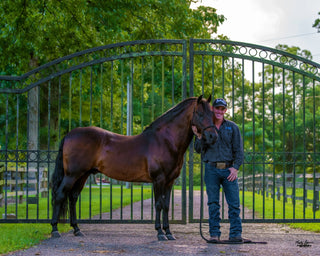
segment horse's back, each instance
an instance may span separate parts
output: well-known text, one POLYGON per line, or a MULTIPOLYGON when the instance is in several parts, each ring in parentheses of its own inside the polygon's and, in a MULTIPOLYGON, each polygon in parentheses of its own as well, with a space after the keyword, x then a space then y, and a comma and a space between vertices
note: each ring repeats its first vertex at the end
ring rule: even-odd
POLYGON ((120 135, 97 127, 79 127, 71 131, 66 135, 63 150, 65 174, 71 176, 82 176, 84 172, 94 169, 113 179, 128 181, 137 181, 152 182, 148 171, 148 161, 145 153, 148 151, 148 139, 141 135, 131 136, 120 135))

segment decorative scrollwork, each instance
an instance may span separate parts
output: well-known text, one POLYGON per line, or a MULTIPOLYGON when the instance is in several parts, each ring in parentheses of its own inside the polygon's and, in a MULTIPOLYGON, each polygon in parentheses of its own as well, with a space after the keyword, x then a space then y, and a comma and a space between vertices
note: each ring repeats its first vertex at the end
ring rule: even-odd
POLYGON ((292 70, 298 73, 302 73, 305 75, 309 75, 320 81, 320 64, 315 63, 308 59, 298 56, 293 55, 289 53, 276 49, 269 48, 263 46, 231 41, 219 40, 208 40, 194 39, 194 45, 201 44, 201 49, 195 46, 194 47, 195 51, 199 50, 202 54, 206 54, 205 51, 209 54, 224 56, 227 53, 232 56, 238 58, 251 60, 259 62, 266 62, 275 66, 279 66, 289 70, 292 70), (204 44, 206 43, 208 46, 205 50, 204 44))

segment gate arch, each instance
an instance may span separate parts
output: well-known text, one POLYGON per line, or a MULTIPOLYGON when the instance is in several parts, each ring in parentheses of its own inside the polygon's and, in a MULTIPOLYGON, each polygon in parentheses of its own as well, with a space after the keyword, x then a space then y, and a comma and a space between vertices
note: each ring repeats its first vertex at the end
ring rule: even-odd
MULTIPOLYGON (((4 131, 0 136, 0 209, 4 216, 0 222, 50 222, 50 203, 49 174, 53 168, 59 141, 67 131, 78 126, 95 125, 118 133, 130 135, 139 133, 154 119, 169 108, 188 96, 204 94, 227 98, 230 108, 230 118, 239 124, 244 141, 245 153, 245 163, 240 171, 242 207, 252 208, 249 215, 243 211, 242 220, 249 222, 319 222, 319 150, 320 80, 320 65, 309 60, 275 49, 239 42, 214 40, 191 39, 187 40, 150 40, 126 42, 93 48, 61 58, 41 66, 21 76, 0 76, 0 124, 4 131)), ((148 223, 153 221, 153 206, 133 202, 152 197, 151 188, 145 184, 123 184, 97 176, 89 179, 87 192, 80 200, 79 222, 92 223, 142 222, 148 223), (112 204, 120 204, 119 213, 106 216, 103 212, 111 210, 112 204), (133 216, 135 207, 141 209, 139 216, 133 216), (125 200, 129 202, 129 211, 124 210, 125 200), (110 185, 103 185, 105 180, 110 185)), ((199 185, 200 162, 191 145, 186 157, 186 161, 176 187, 178 195, 172 202, 171 223, 187 223, 187 200, 188 204, 189 222, 198 222, 200 210, 192 203, 200 197, 194 186, 199 185), (187 185, 189 185, 189 197, 186 201, 187 185)))

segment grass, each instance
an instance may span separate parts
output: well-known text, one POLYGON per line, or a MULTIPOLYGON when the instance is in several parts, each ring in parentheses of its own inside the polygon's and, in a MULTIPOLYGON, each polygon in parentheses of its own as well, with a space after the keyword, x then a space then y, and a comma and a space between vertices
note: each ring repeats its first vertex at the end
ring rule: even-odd
MULTIPOLYGON (((51 224, 0 224, 0 254, 28 248, 51 236, 51 224)), ((81 218, 84 219, 97 215, 101 212, 110 212, 110 201, 111 195, 110 190, 110 186, 104 186, 102 189, 102 198, 100 198, 100 188, 96 186, 93 186, 90 195, 89 188, 84 188, 81 194, 81 218), (90 199, 91 197, 91 212, 89 205, 90 199)), ((50 203, 51 197, 47 198, 39 198, 39 206, 31 204, 27 205, 26 203, 18 204, 16 210, 16 204, 8 205, 7 208, 7 214, 13 213, 17 215, 19 219, 49 219, 52 213, 52 209, 50 203), (27 214, 27 207, 28 209, 28 217, 27 214)), ((112 190, 112 209, 114 210, 121 207, 121 193, 123 193, 123 207, 131 203, 131 192, 132 194, 132 201, 136 202, 141 200, 141 186, 134 186, 132 190, 123 187, 122 192, 120 186, 113 185, 112 190)), ((147 186, 143 188, 143 198, 146 199, 151 197, 151 186, 147 186)), ((59 223, 59 232, 67 232, 71 229, 69 224, 63 224, 59 223)), ((0 214, 2 215, 5 211, 4 207, 0 207, 0 214)), ((79 214, 79 203, 78 201, 77 210, 77 214, 79 214)))
MULTIPOLYGON (((303 201, 301 200, 296 200, 294 207, 292 199, 288 198, 287 202, 283 203, 283 197, 280 197, 280 200, 274 199, 269 195, 264 197, 260 194, 255 193, 253 198, 253 193, 246 191, 244 195, 244 206, 249 209, 253 210, 254 208, 256 214, 259 218, 272 219, 308 219, 312 220, 313 218, 318 219, 320 218, 320 210, 313 212, 312 204, 308 204, 304 212, 303 201), (266 206, 263 208, 263 204, 266 206)), ((315 223, 312 222, 308 223, 285 223, 292 228, 315 232, 320 234, 320 223, 315 223)), ((304 193, 302 189, 296 189, 295 192, 296 197, 302 197, 304 193)), ((313 191, 307 190, 307 198, 312 201, 313 198, 313 191)), ((292 195, 292 189, 288 187, 287 191, 287 195, 292 195)), ((241 205, 243 202, 243 195, 241 190, 240 192, 240 197, 241 205)), ((198 191, 201 189, 200 186, 194 186, 193 189, 198 191)), ((282 188, 279 193, 283 193, 282 188)))
MULTIPOLYGON (((292 199, 288 198, 286 203, 281 196, 279 201, 275 197, 275 200, 269 196, 270 197, 264 197, 260 194, 254 194, 254 197, 252 192, 245 192, 244 202, 244 206, 250 209, 255 209, 255 213, 259 215, 259 218, 272 219, 307 219, 305 220, 320 219, 320 211, 313 212, 312 204, 307 204, 306 208, 303 207, 303 200, 296 200, 294 206, 292 199), (265 207, 262 206, 265 205, 265 207)), ((293 228, 301 229, 320 233, 320 223, 290 223, 289 226, 293 228)), ((303 192, 296 189, 296 196, 302 196, 303 192)), ((240 192, 240 199, 242 204, 243 197, 242 192, 240 192)), ((312 193, 307 197, 312 200, 312 193)))
MULTIPOLYGON (((29 248, 37 244, 41 241, 50 237, 51 227, 49 224, 0 224, 0 254, 11 252, 15 251, 29 248)), ((70 226, 67 224, 60 224, 59 228, 61 232, 66 232, 70 230, 70 226)))

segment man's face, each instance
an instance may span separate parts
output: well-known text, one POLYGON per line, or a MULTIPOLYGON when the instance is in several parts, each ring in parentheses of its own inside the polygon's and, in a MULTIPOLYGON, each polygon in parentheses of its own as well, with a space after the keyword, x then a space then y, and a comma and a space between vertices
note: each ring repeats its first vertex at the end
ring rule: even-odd
POLYGON ((224 114, 225 114, 227 110, 228 109, 222 106, 217 106, 219 107, 213 107, 213 111, 216 119, 219 120, 223 120, 224 116, 224 114))

